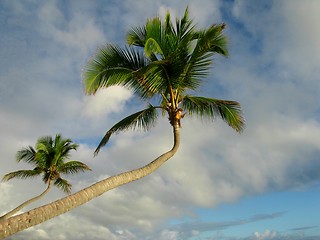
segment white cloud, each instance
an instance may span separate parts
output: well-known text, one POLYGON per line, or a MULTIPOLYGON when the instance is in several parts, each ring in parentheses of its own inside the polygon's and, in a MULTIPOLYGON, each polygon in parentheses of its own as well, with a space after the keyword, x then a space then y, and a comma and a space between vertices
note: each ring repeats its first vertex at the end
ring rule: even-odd
POLYGON ((175 240, 179 238, 177 238, 178 236, 178 232, 169 230, 163 230, 160 235, 159 238, 159 240, 175 240))
POLYGON ((84 101, 86 102, 84 104, 83 115, 92 118, 101 118, 101 117, 111 113, 117 113, 123 111, 124 105, 129 98, 132 97, 132 93, 128 90, 122 87, 116 86, 100 90, 94 95, 89 96, 85 97, 84 101))
MULTIPOLYGON (((39 10, 39 18, 42 22, 43 26, 42 30, 45 35, 53 37, 53 39, 62 44, 67 48, 74 48, 81 53, 79 56, 84 57, 88 52, 91 48, 91 46, 104 43, 106 39, 103 33, 96 24, 93 18, 87 15, 83 12, 78 11, 72 12, 71 16, 67 19, 62 10, 56 4, 56 2, 47 2, 43 4, 39 10)), ((75 57, 78 57, 79 52, 75 57)))
POLYGON ((261 240, 274 239, 277 235, 277 233, 273 231, 268 230, 264 230, 266 231, 262 233, 256 232, 254 234, 256 240, 261 240))
POLYGON ((287 44, 283 45, 283 49, 280 53, 281 60, 288 64, 297 71, 301 71, 301 75, 306 77, 306 79, 302 78, 301 81, 304 81, 311 76, 317 76, 314 74, 319 74, 318 63, 320 60, 320 47, 318 43, 320 38, 320 31, 318 27, 313 27, 315 23, 320 21, 320 17, 317 10, 320 8, 320 4, 317 0, 312 0, 307 3, 309 4, 304 4, 300 1, 294 1, 291 3, 283 2, 284 24, 286 28, 287 40, 287 44))

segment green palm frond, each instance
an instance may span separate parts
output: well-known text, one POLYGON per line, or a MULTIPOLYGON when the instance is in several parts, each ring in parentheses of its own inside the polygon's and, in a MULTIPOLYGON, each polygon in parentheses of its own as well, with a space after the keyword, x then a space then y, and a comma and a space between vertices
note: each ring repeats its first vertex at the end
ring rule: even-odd
POLYGON ((63 164, 65 159, 69 158, 71 149, 72 150, 77 150, 77 149, 79 145, 75 143, 73 143, 71 139, 67 138, 65 139, 59 134, 57 134, 54 140, 54 143, 52 147, 54 150, 54 159, 53 157, 54 164, 58 166, 58 165, 63 164))
POLYGON ((9 173, 5 175, 4 176, 2 180, 3 181, 7 181, 13 178, 18 178, 22 179, 31 178, 39 175, 43 172, 42 171, 38 169, 33 169, 35 170, 21 170, 9 173))
POLYGON ((213 119, 219 117, 227 123, 227 124, 238 132, 242 131, 245 125, 244 119, 243 119, 241 110, 239 102, 233 101, 229 101, 210 98, 190 96, 185 96, 182 102, 182 106, 185 111, 190 115, 194 115, 198 116, 202 118, 209 118, 213 119))
POLYGON ((139 71, 139 75, 143 78, 140 79, 140 83, 143 88, 141 91, 140 96, 143 98, 151 98, 155 95, 160 93, 165 92, 168 87, 168 85, 171 85, 170 79, 168 77, 168 70, 166 66, 168 62, 164 60, 158 60, 160 61, 155 61, 151 63, 147 66, 143 68, 139 71))
POLYGON ((116 124, 106 133, 96 149, 94 154, 97 155, 100 150, 100 148, 104 146, 109 140, 112 134, 116 134, 120 132, 121 131, 128 130, 133 129, 131 130, 139 129, 148 130, 153 126, 155 122, 157 117, 157 113, 156 108, 151 105, 149 105, 149 107, 141 111, 135 113, 123 119, 116 124))
POLYGON ((83 172, 87 170, 91 170, 92 169, 85 164, 81 162, 77 161, 70 161, 63 164, 63 165, 58 167, 58 171, 62 173, 68 174, 72 174, 77 173, 81 171, 83 172))
POLYGON ((39 151, 43 152, 47 154, 49 154, 49 152, 52 152, 53 140, 51 136, 42 136, 44 137, 40 137, 37 142, 35 147, 37 151, 39 151))
POLYGON ((163 56, 165 54, 162 51, 161 47, 160 46, 156 40, 152 38, 148 38, 148 39, 145 44, 144 49, 144 51, 147 57, 150 58, 154 54, 159 54, 163 56))
POLYGON ((54 185, 60 189, 64 192, 68 194, 72 193, 71 192, 72 185, 66 180, 62 178, 60 178, 60 177, 56 179, 54 183, 54 185))
POLYGON ((178 39, 182 40, 186 40, 188 42, 194 39, 194 35, 193 32, 195 28, 195 25, 194 25, 192 20, 189 17, 189 8, 187 7, 185 11, 184 15, 181 19, 177 18, 176 21, 176 30, 178 39))
POLYGON ((163 47, 164 35, 164 29, 162 25, 161 20, 159 17, 155 17, 147 20, 145 27, 146 31, 146 35, 144 47, 144 51, 147 57, 150 58, 154 55, 160 54, 163 58, 166 54, 166 48, 161 48, 163 47))
POLYGON ((213 25, 209 28, 204 30, 196 31, 192 31, 193 39, 196 43, 193 49, 189 53, 188 60, 185 64, 183 73, 181 74, 180 81, 182 86, 186 86, 186 88, 195 89, 200 85, 200 79, 207 76, 210 72, 211 67, 213 62, 213 55, 217 53, 226 56, 228 55, 227 44, 227 37, 223 34, 224 24, 220 24, 218 25, 213 25))
POLYGON ((145 26, 141 26, 143 27, 134 27, 130 29, 127 33, 127 43, 130 45, 138 46, 140 47, 144 47, 145 44, 146 32, 145 26))
POLYGON ((26 147, 28 148, 23 148, 23 149, 18 151, 16 155, 16 158, 17 162, 23 161, 27 163, 30 163, 36 165, 37 163, 37 159, 35 158, 36 154, 36 153, 35 149, 31 146, 26 147))
POLYGON ((225 29, 225 24, 223 23, 221 24, 214 24, 210 27, 204 30, 199 31, 197 34, 197 44, 196 49, 197 55, 202 55, 208 52, 216 53, 220 54, 224 56, 228 56, 228 52, 227 47, 228 43, 227 38, 223 33, 224 27, 225 29))
POLYGON ((118 85, 127 87, 138 93, 141 88, 140 84, 137 80, 134 75, 137 70, 147 65, 147 61, 144 56, 142 51, 137 51, 136 49, 129 47, 123 49, 118 46, 109 44, 99 50, 97 53, 88 63, 85 68, 83 75, 85 90, 87 94, 94 94, 98 89, 115 85, 118 85))

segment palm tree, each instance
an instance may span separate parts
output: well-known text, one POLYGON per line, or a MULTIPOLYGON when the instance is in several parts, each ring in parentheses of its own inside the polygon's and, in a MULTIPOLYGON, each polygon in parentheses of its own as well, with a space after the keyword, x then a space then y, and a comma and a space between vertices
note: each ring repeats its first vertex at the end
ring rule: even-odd
POLYGON ((78 144, 72 143, 71 139, 63 139, 60 134, 57 134, 53 140, 51 136, 40 137, 37 141, 35 149, 31 146, 18 151, 16 157, 17 162, 23 161, 31 164, 35 166, 35 168, 31 170, 21 170, 12 172, 5 175, 2 180, 7 181, 13 178, 22 178, 20 179, 31 178, 42 174, 42 179, 47 186, 47 188, 39 195, 26 201, 11 211, 0 217, 0 220, 6 219, 13 215, 26 206, 36 201, 45 195, 50 189, 53 184, 69 195, 70 194, 72 185, 65 179, 61 177, 60 173, 67 174, 72 174, 80 172, 78 171, 92 170, 85 164, 78 161, 66 161, 70 156, 70 150, 77 150, 78 144))
POLYGON ((223 32, 225 24, 213 25, 207 29, 197 30, 188 16, 188 9, 186 9, 183 19, 177 19, 175 26, 171 21, 170 12, 166 16, 163 23, 159 17, 148 20, 145 26, 133 28, 128 32, 127 39, 129 47, 121 48, 116 45, 109 44, 99 50, 97 54, 88 64, 85 69, 84 76, 85 90, 87 94, 93 94, 100 89, 116 85, 127 87, 135 93, 142 99, 149 102, 148 107, 123 119, 112 127, 104 136, 96 150, 95 155, 107 143, 111 135, 123 130, 139 128, 146 130, 153 126, 157 117, 157 109, 168 115, 169 121, 173 128, 178 131, 181 125, 180 120, 185 115, 195 115, 201 118, 211 118, 220 117, 239 133, 243 129, 244 121, 241 115, 240 104, 234 101, 229 101, 191 95, 192 92, 201 86, 201 79, 209 74, 209 70, 212 63, 212 56, 216 54, 227 56, 227 40, 223 32), (150 101, 157 101, 157 105, 152 105, 150 101))
POLYGON ((30 211, 26 214, 22 214, 8 219, 4 222, 0 222, 0 238, 12 235, 16 232, 43 222, 79 206, 114 188, 139 179, 152 173, 176 153, 180 144, 180 136, 181 118, 185 115, 212 119, 219 117, 239 133, 243 129, 244 123, 239 102, 230 101, 192 95, 193 91, 200 87, 202 78, 208 75, 215 54, 227 56, 227 40, 223 32, 225 24, 212 25, 208 28, 198 30, 188 16, 188 9, 185 10, 184 16, 172 23, 169 11, 163 21, 158 17, 147 20, 145 26, 133 28, 128 32, 127 39, 129 46, 122 48, 116 45, 109 44, 99 50, 95 57, 87 65, 83 75, 85 91, 88 94, 95 94, 99 89, 117 85, 123 86, 130 89, 140 98, 148 102, 148 107, 123 119, 108 130, 95 151, 95 155, 107 143, 112 135, 128 129, 141 129, 148 130, 154 125, 158 115, 158 110, 167 115, 173 131, 173 148, 143 167, 113 176, 96 183, 76 193, 64 198, 30 211))

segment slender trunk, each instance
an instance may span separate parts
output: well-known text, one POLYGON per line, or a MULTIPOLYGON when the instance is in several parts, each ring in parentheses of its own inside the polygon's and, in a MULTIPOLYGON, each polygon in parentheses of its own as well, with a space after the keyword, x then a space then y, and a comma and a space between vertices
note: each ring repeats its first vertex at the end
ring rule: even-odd
POLYGON ((7 219, 19 211, 26 206, 40 199, 41 198, 50 190, 51 186, 51 182, 49 182, 47 188, 39 195, 24 202, 20 205, 9 212, 0 217, 0 221, 7 219))
POLYGON ((174 124, 173 128, 174 136, 174 143, 171 150, 163 154, 148 164, 141 168, 119 174, 100 181, 86 188, 64 198, 55 201, 51 203, 34 209, 22 214, 12 217, 0 222, 0 239, 10 236, 18 232, 46 221, 56 216, 60 215, 73 209, 99 196, 108 191, 117 187, 144 177, 150 174, 159 168, 164 163, 175 154, 179 147, 180 143, 180 128, 178 124, 174 124))

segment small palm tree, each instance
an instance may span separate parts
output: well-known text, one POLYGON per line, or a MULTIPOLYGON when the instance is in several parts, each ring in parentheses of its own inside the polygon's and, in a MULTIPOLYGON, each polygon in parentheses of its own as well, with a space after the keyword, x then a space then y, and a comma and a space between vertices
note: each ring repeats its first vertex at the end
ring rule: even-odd
POLYGON ((78 161, 73 161, 65 162, 70 156, 70 151, 77 149, 78 145, 74 143, 69 139, 62 138, 60 134, 57 134, 53 140, 51 136, 40 137, 37 141, 35 149, 31 146, 18 151, 16 157, 17 162, 23 161, 31 164, 35 166, 35 168, 31 170, 21 170, 9 173, 4 176, 2 180, 7 181, 13 178, 22 178, 20 179, 31 178, 42 174, 42 179, 47 186, 44 192, 33 198, 28 200, 1 217, 0 219, 5 219, 11 216, 26 206, 44 196, 49 190, 53 184, 59 188, 67 194, 71 193, 71 185, 67 180, 62 178, 60 174, 72 174, 80 172, 78 171, 92 170, 85 164, 78 161))
POLYGON ((213 58, 216 53, 227 57, 227 40, 223 32, 225 24, 215 24, 206 29, 198 30, 189 18, 187 8, 183 17, 173 24, 169 11, 163 21, 158 17, 148 20, 145 26, 133 28, 128 32, 127 39, 129 47, 121 48, 119 46, 110 44, 100 49, 95 57, 90 61, 85 69, 84 76, 85 90, 87 94, 93 94, 100 89, 116 85, 124 86, 132 90, 142 99, 149 102, 148 107, 123 119, 112 127, 105 135, 96 149, 95 154, 107 143, 111 135, 123 130, 139 128, 146 130, 153 126, 157 117, 157 109, 162 110, 163 114, 167 114, 170 123, 176 132, 181 126, 181 118, 186 115, 213 119, 217 117, 221 118, 234 129, 239 132, 243 129, 244 125, 239 102, 196 96, 190 94, 200 87, 202 78, 208 75, 213 58), (152 105, 152 101, 157 103, 152 105))

